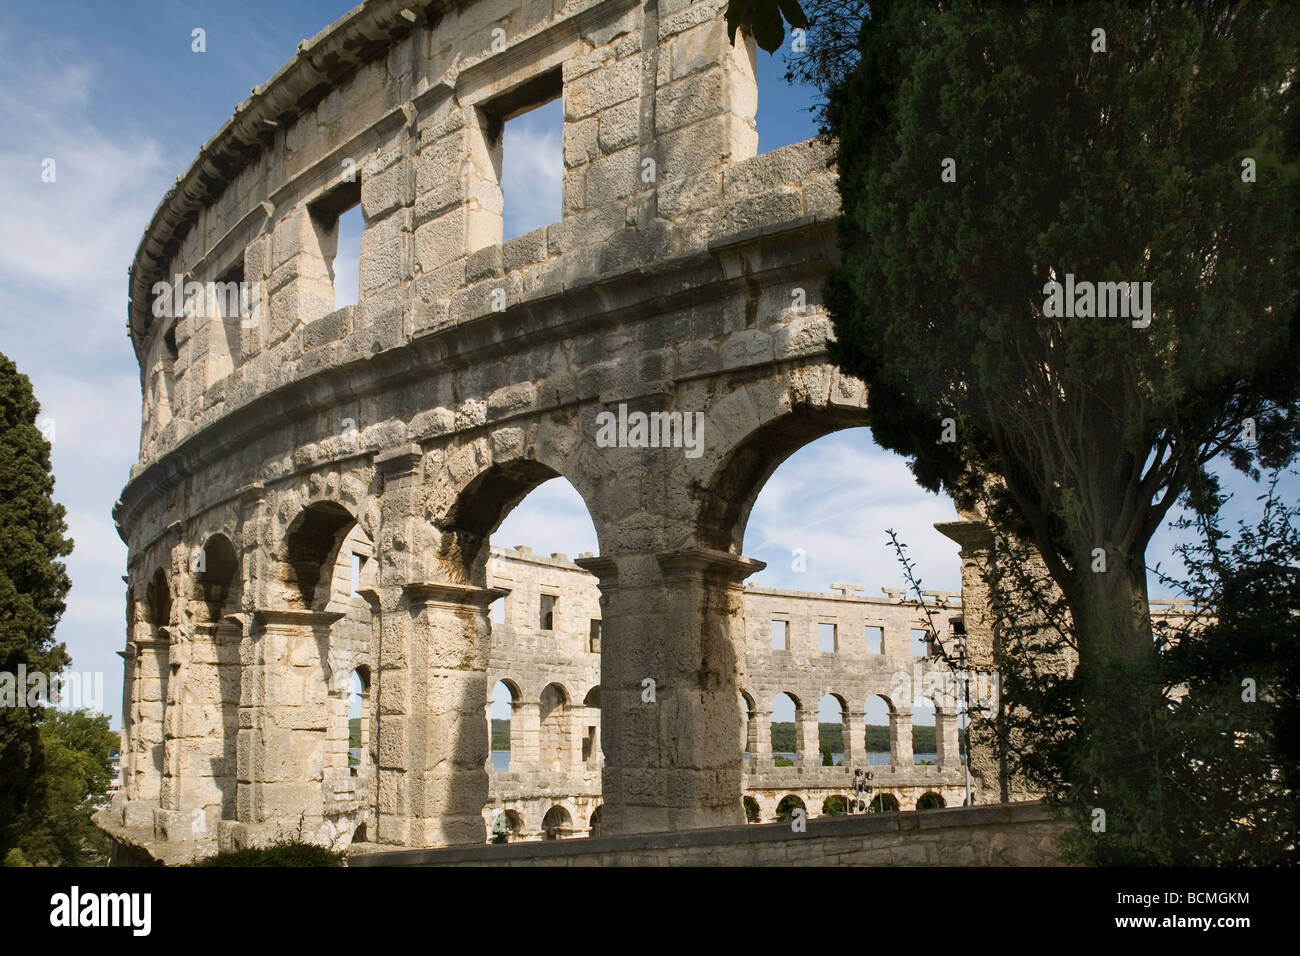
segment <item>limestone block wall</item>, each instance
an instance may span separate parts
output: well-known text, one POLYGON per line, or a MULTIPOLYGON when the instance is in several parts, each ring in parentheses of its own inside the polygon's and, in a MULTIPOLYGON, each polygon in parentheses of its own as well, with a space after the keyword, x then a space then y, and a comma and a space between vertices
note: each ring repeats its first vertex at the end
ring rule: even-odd
POLYGON ((688 833, 662 833, 543 843, 422 850, 360 850, 350 855, 348 866, 983 866, 1062 866, 1057 840, 1066 827, 1037 802, 937 810, 918 814, 874 814, 809 821, 804 832, 794 832, 789 824, 696 830, 688 833))
POLYGON ((493 671, 487 538, 513 506, 540 482, 564 475, 585 499, 601 552, 576 562, 598 580, 583 617, 601 620, 600 702, 589 701, 591 650, 575 652, 580 668, 553 676, 566 702, 543 710, 540 688, 528 688, 520 729, 536 728, 536 755, 582 780, 599 774, 609 832, 739 822, 743 772, 734 757, 745 729, 743 579, 761 565, 740 555, 745 517, 767 474, 753 463, 863 420, 865 389, 828 365, 819 280, 834 257, 835 183, 827 146, 809 142, 755 157, 753 44, 727 42, 723 0, 367 1, 313 38, 237 109, 158 205, 130 271, 130 333, 142 370, 141 454, 113 514, 130 553, 122 828, 151 828, 151 839, 256 843, 303 818, 322 841, 366 825, 365 836, 398 846, 481 842, 490 789, 485 711, 493 671), (556 96, 564 107, 564 200, 553 224, 501 243, 500 123, 556 96), (597 448, 596 416, 619 406, 703 415, 704 443, 698 458, 674 448, 597 448), (359 205, 363 220, 359 302, 339 309, 333 299, 338 215, 359 205), (364 771, 353 776, 346 757, 346 702, 352 673, 366 673, 364 771), (244 283, 248 307, 210 306, 205 283, 244 283), (641 705, 640 682, 652 674, 664 691, 653 709, 641 705), (162 291, 179 276, 186 308, 168 309, 162 291), (352 581, 353 555, 365 558, 365 580, 352 581))

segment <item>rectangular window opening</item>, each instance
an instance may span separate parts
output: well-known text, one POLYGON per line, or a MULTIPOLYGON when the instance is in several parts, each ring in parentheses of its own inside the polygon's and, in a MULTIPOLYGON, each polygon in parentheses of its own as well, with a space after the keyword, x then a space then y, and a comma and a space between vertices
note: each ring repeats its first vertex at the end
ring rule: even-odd
POLYGON ((773 650, 789 650, 788 635, 788 622, 780 620, 773 620, 771 623, 771 645, 773 650))
POLYGON ((554 611, 557 601, 557 597, 552 595, 543 594, 540 598, 539 613, 539 627, 541 630, 550 631, 554 629, 554 611))
POLYGON ((818 646, 819 652, 826 653, 834 653, 838 651, 837 630, 837 625, 834 623, 818 623, 818 646))
POLYGON ((487 155, 478 161, 480 178, 487 180, 492 174, 500 193, 500 208, 494 210, 501 218, 501 240, 507 240, 559 221, 562 217, 564 166, 563 136, 564 126, 562 97, 563 85, 561 70, 555 69, 542 74, 495 98, 480 109, 487 155))
POLYGON ((589 653, 600 653, 601 645, 601 621, 597 619, 590 620, 589 639, 589 653))
POLYGON ((250 312, 250 297, 244 282, 244 266, 242 252, 237 261, 214 281, 212 290, 213 312, 204 319, 210 331, 208 345, 209 367, 209 384, 219 381, 241 364, 241 333, 242 321, 250 312))
POLYGON ((911 645, 912 656, 917 657, 927 657, 931 653, 930 648, 929 635, 927 630, 914 628, 911 631, 912 640, 911 645))
POLYGON ((362 240, 365 224, 361 208, 361 188, 358 174, 354 170, 352 182, 342 182, 311 206, 311 218, 315 227, 326 274, 333 291, 332 311, 348 305, 355 305, 359 300, 360 261, 362 240))
POLYGON ((883 654, 883 626, 866 626, 865 633, 866 652, 869 654, 883 654))

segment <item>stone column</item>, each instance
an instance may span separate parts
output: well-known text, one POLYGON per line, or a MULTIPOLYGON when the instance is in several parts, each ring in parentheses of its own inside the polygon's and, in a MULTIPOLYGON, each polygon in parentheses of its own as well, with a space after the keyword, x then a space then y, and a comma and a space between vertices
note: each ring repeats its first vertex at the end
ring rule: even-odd
POLYGON ((406 757, 406 804, 409 845, 427 847, 460 844, 481 844, 487 839, 482 810, 488 799, 489 778, 486 769, 490 742, 482 715, 488 698, 487 666, 490 643, 489 605, 505 591, 450 583, 416 583, 403 588, 410 619, 408 684, 410 708, 405 719, 406 757))
POLYGON ((739 674, 744 655, 743 578, 765 566, 760 562, 713 550, 691 550, 582 559, 577 563, 600 578, 602 617, 602 738, 605 746, 603 831, 608 834, 666 831, 744 823, 741 801, 741 762, 736 745, 741 729, 739 674))
POLYGON ((151 635, 135 638, 136 663, 134 686, 133 751, 131 758, 132 787, 128 794, 131 800, 158 805, 161 796, 164 767, 164 715, 170 666, 169 661, 170 639, 164 626, 151 635))
POLYGON ((806 698, 796 716, 796 728, 798 751, 797 765, 807 767, 816 767, 821 765, 818 712, 816 705, 810 706, 806 698))
POLYGON ((956 713, 946 710, 936 711, 936 730, 937 764, 943 768, 957 768, 961 767, 957 719, 956 713))
POLYGON ((843 719, 844 751, 843 763, 858 768, 865 768, 868 764, 865 739, 866 727, 866 718, 865 711, 855 717, 850 706, 845 710, 843 719))
POLYGON ((758 709, 755 714, 753 722, 757 748, 751 755, 751 770, 765 770, 773 767, 773 758, 771 746, 771 710, 758 709))
POLYGON ((742 710, 742 717, 745 721, 744 750, 743 752, 749 756, 749 765, 752 770, 755 766, 754 762, 760 754, 759 731, 759 713, 756 706, 752 713, 747 713, 742 710))
POLYGON ((890 714, 890 734, 891 766, 909 768, 914 765, 912 733, 912 713, 896 711, 890 714))
POLYGON ((331 626, 344 615, 309 610, 254 610, 249 638, 241 647, 242 681, 240 693, 235 824, 221 824, 222 846, 244 846, 264 843, 283 831, 296 832, 301 822, 306 839, 313 837, 323 821, 324 756, 329 709, 327 652, 331 626))
POLYGON ((530 772, 538 769, 540 757, 540 703, 535 700, 520 700, 511 701, 511 757, 509 767, 509 772, 530 772))

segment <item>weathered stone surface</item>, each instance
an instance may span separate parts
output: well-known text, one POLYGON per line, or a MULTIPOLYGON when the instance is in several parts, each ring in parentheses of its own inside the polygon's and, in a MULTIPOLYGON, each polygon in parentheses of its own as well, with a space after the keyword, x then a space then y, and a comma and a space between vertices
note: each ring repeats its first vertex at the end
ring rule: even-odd
MULTIPOLYGON (((866 390, 829 366, 816 294, 834 253, 833 182, 822 145, 799 144, 756 159, 754 45, 727 42, 722 0, 633 5, 624 0, 518 4, 476 0, 449 17, 412 24, 396 0, 371 0, 320 35, 237 111, 158 207, 132 268, 130 330, 144 378, 141 454, 114 514, 129 551, 121 799, 99 818, 121 844, 176 860, 180 844, 247 846, 302 827, 312 840, 417 846, 482 842, 496 814, 518 800, 521 834, 690 830, 742 823, 747 793, 767 820, 785 794, 799 795, 813 817, 847 786, 845 771, 815 765, 816 700, 839 693, 856 741, 867 696, 892 693, 893 766, 879 768, 877 786, 909 809, 926 793, 960 800, 951 702, 943 704, 938 765, 912 764, 910 682, 943 699, 935 667, 910 661, 905 608, 895 600, 747 590, 742 581, 761 565, 740 556, 747 515, 767 473, 756 463, 865 420, 866 390), (560 67, 565 112, 562 219, 503 245, 500 119, 530 106, 518 91, 544 89, 560 67), (587 505, 602 552, 573 561, 490 552, 489 535, 525 493, 557 475, 569 480, 587 505), (257 307, 235 315, 154 319, 149 289, 176 274, 216 282, 241 266, 257 307), (509 774, 490 776, 485 706, 494 680, 515 681, 519 748, 509 774), (357 305, 334 307, 338 213, 359 202, 366 217, 357 305), (799 696, 800 766, 770 767, 761 744, 773 694, 799 696), (883 655, 813 649, 814 621, 857 630, 878 618, 887 629, 883 655), (656 424, 656 443, 597 441, 602 417, 632 412, 656 424), (354 688, 362 698, 361 748, 350 756, 348 714, 354 688), (544 592, 557 598, 558 626, 529 628, 544 592), (766 630, 776 618, 790 621, 791 650, 772 651, 766 630), (360 182, 339 177, 337 152, 348 143, 360 182), (354 64, 324 92, 318 64, 354 64), (511 24, 505 53, 486 49, 496 22, 511 24), (493 629, 488 608, 505 592, 508 627, 493 629), (652 703, 641 698, 646 678, 661 688, 652 703)), ((949 613, 971 620, 972 658, 992 666, 986 595, 973 590, 949 613)), ((983 559, 975 523, 954 522, 968 588, 983 559)), ((993 761, 974 754, 983 791, 1004 797, 993 761)), ((855 855, 830 846, 848 862, 883 862, 893 844, 855 855)), ((788 860, 754 836, 755 860, 788 860)), ((613 858, 645 859, 631 846, 613 858)))

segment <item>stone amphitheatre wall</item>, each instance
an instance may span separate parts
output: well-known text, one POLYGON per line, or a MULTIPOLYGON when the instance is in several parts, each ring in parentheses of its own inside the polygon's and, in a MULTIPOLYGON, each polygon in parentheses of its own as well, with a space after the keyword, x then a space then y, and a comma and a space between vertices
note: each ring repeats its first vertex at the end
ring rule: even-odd
MULTIPOLYGON (((312 838, 422 847, 483 843, 490 788, 486 710, 493 664, 489 607, 503 593, 488 578, 489 537, 514 506, 543 481, 562 475, 585 501, 600 553, 577 561, 599 591, 599 767, 602 833, 616 834, 732 826, 744 822, 743 791, 768 772, 756 745, 749 775, 737 757, 764 716, 760 697, 776 687, 812 696, 819 688, 780 681, 748 690, 751 632, 744 579, 763 565, 742 555, 746 519, 765 481, 790 454, 827 433, 864 423, 865 387, 829 365, 821 280, 835 257, 836 186, 829 147, 810 141, 758 156, 753 42, 728 43, 721 0, 368 0, 310 40, 213 135, 154 212, 131 267, 128 330, 142 370, 141 453, 113 513, 129 553, 121 793, 99 820, 119 841, 165 858, 194 847, 252 845, 299 827, 312 838), (501 133, 503 121, 556 97, 563 103, 563 200, 555 223, 502 242, 501 133), (697 456, 677 447, 602 447, 594 441, 600 416, 623 411, 700 416, 703 440, 697 456), (340 213, 359 205, 363 220, 358 303, 336 308, 333 292, 340 213), (347 705, 353 681, 363 687, 367 762, 354 774, 347 755, 347 705), (205 283, 243 283, 248 302, 208 296, 205 283), (652 707, 641 699, 647 678, 659 689, 652 707)), ((572 689, 544 704, 538 700, 536 757, 585 778, 598 772, 581 758, 595 705, 572 689), (571 707, 579 733, 542 738, 542 708, 571 707)), ((992 661, 988 616, 969 593, 964 605, 973 660, 992 661)), ((975 582, 981 548, 973 521, 944 529, 962 541, 963 582, 975 582)), ((878 665, 868 669, 842 692, 855 714, 878 665)), ((767 594, 762 615, 777 616, 785 596, 767 594)), ((555 660, 557 678, 574 680, 572 664, 555 660)), ((780 671, 769 647, 753 660, 780 671)))
MULTIPOLYGON (((914 653, 912 631, 926 624, 921 611, 903 601, 901 588, 879 597, 854 592, 862 589, 841 585, 838 594, 775 590, 747 585, 743 597, 746 631, 741 685, 745 722, 736 750, 744 754, 743 794, 756 823, 777 820, 779 802, 790 796, 815 819, 828 799, 838 797, 847 806, 855 796, 853 770, 871 770, 873 794, 891 796, 900 810, 912 810, 926 793, 952 807, 966 798, 957 742, 958 688, 945 664, 914 653), (776 767, 771 750, 771 708, 774 696, 789 693, 795 705, 798 758, 794 767, 776 767), (836 698, 849 751, 839 766, 824 768, 819 750, 818 705, 827 694, 836 698), (892 755, 888 764, 868 765, 865 747, 866 704, 877 695, 888 709, 892 755), (926 698, 932 704, 940 753, 933 765, 914 764, 912 745, 913 704, 926 698), (773 649, 772 621, 785 622, 787 648, 773 649), (833 642, 819 641, 819 626, 835 629, 833 642), (868 627, 880 629, 868 644, 868 627)), ((505 592, 503 613, 493 617, 488 686, 504 683, 511 696, 509 768, 492 774, 484 818, 490 830, 499 814, 506 813, 513 840, 598 834, 601 799, 599 596, 597 580, 562 554, 536 555, 526 548, 494 549, 487 568, 490 586, 505 592), (552 620, 543 621, 546 608, 552 609, 552 620)), ((962 612, 958 597, 945 592, 927 593, 942 640, 952 640, 962 612)), ((984 802, 976 780, 975 800, 984 802)))
POLYGON ((748 509, 770 471, 803 443, 861 421, 864 389, 827 365, 819 279, 834 256, 835 185, 827 148, 808 142, 756 157, 754 45, 727 42, 722 0, 406 3, 370 0, 312 39, 210 139, 155 212, 132 267, 129 331, 142 368, 142 453, 114 513, 130 552, 122 798, 112 817, 165 839, 257 843, 295 820, 323 840, 351 833, 369 813, 368 839, 411 846, 483 841, 487 798, 488 534, 531 487, 561 474, 583 495, 597 532, 601 555, 585 561, 600 585, 604 825, 612 832, 714 825, 742 820, 735 742, 740 733, 741 581, 760 565, 739 554, 748 509), (550 226, 501 242, 500 124, 520 111, 558 97, 563 102, 563 208, 550 226), (597 448, 596 416, 621 408, 703 416, 703 454, 689 457, 679 448, 597 448), (358 304, 335 309, 332 284, 339 212, 356 203, 364 217, 358 304), (361 782, 347 776, 344 701, 352 674, 364 681, 375 762, 361 782), (354 541, 366 545, 364 611, 331 571, 354 541), (230 280, 249 288, 248 310, 210 305, 202 284, 230 280), (167 312, 167 282, 199 283, 192 307, 167 312), (640 682, 652 675, 661 689, 658 708, 641 707, 640 682))

